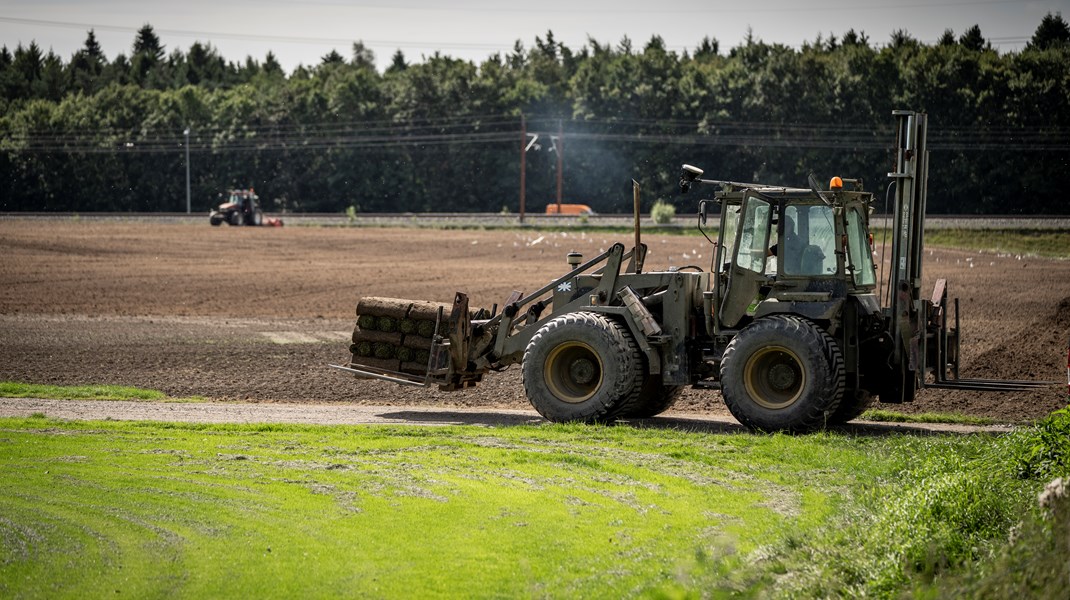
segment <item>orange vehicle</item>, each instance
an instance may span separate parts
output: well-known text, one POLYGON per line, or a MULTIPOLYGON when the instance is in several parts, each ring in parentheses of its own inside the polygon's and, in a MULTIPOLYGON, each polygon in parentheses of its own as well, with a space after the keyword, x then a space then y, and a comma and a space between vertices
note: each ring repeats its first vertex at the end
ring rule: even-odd
POLYGON ((579 215, 592 215, 596 214, 591 208, 590 206, 583 204, 563 204, 552 203, 547 205, 546 210, 546 214, 579 215))

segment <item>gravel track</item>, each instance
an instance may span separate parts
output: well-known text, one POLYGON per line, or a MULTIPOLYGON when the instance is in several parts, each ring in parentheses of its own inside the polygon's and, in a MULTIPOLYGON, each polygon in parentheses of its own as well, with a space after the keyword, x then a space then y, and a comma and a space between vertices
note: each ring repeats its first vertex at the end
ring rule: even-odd
MULTIPOLYGON (((449 426, 453 425, 502 426, 549 424, 533 410, 493 408, 451 408, 408 406, 380 406, 304 404, 140 402, 92 400, 88 401, 23 398, 0 398, 0 417, 27 417, 43 414, 47 417, 68 420, 108 420, 174 422, 216 424, 244 424, 275 423, 317 425, 404 425, 449 426)), ((624 421, 628 426, 676 429, 707 432, 741 432, 746 430, 730 415, 679 411, 669 411, 655 418, 624 421)), ((981 426, 930 423, 914 424, 853 422, 836 430, 865 435, 878 435, 891 432, 922 434, 947 433, 1003 433, 1011 430, 1007 425, 981 426)))

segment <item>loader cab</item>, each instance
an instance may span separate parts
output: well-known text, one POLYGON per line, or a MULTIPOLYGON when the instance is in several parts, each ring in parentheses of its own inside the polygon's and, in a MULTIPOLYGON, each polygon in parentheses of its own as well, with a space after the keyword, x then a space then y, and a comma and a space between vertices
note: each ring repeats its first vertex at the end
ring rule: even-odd
POLYGON ((721 227, 714 267, 719 296, 718 316, 721 326, 729 329, 742 326, 756 317, 783 312, 803 313, 815 319, 830 318, 849 294, 870 293, 876 283, 868 225, 868 194, 853 192, 819 194, 809 190, 786 188, 751 188, 717 193, 721 208, 721 227))

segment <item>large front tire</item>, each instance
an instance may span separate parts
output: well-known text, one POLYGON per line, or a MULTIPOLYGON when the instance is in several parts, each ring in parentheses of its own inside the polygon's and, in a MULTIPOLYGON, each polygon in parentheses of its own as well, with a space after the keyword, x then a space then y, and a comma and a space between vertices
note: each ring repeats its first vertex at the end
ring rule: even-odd
POLYGON ((616 415, 621 418, 630 418, 637 419, 654 417, 668 410, 676 401, 683 392, 683 386, 672 385, 668 386, 664 385, 660 375, 652 375, 645 377, 635 405, 625 409, 616 415))
POLYGON ((843 396, 845 387, 845 373, 843 357, 834 339, 824 331, 805 319, 788 315, 777 315, 757 320, 739 332, 728 345, 721 362, 720 373, 723 397, 732 415, 744 425, 754 430, 805 432, 824 427, 835 412, 843 396))
POLYGON ((559 316, 544 324, 533 337, 525 349, 522 366, 523 381, 526 394, 534 408, 547 419, 554 422, 597 422, 610 421, 622 410, 634 405, 642 385, 642 358, 635 341, 625 327, 603 315, 585 312, 576 312, 559 316))

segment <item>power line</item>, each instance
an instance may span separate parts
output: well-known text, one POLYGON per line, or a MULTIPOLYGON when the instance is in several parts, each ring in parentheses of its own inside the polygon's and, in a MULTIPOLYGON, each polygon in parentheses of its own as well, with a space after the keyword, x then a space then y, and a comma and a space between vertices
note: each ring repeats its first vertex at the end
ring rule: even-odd
MULTIPOLYGON (((570 126, 570 134, 587 133, 590 128, 682 128, 690 130, 703 130, 730 131, 734 130, 786 132, 795 134, 833 132, 839 135, 852 133, 886 137, 893 128, 885 124, 847 123, 842 121, 803 123, 788 123, 773 121, 717 121, 675 118, 608 117, 565 120, 570 126)), ((490 127, 515 126, 520 122, 520 117, 509 114, 477 114, 455 116, 417 117, 401 120, 394 118, 300 122, 263 123, 255 125, 241 124, 239 132, 261 134, 277 132, 293 132, 303 134, 329 133, 335 131, 358 133, 393 132, 413 132, 423 129, 443 130, 457 128, 481 129, 490 127)), ((1067 135, 1069 127, 1057 125, 1011 126, 982 126, 968 124, 960 126, 944 126, 934 129, 937 135, 952 135, 997 134, 1010 136, 1021 135, 1067 135)), ((9 131, 9 137, 17 138, 23 136, 45 137, 118 135, 127 137, 145 131, 141 122, 130 128, 112 127, 25 132, 9 131)), ((560 116, 528 116, 527 121, 533 129, 556 129, 560 116)), ((233 128, 222 126, 199 125, 198 132, 230 132, 233 128)), ((162 133, 178 134, 184 126, 161 127, 154 130, 162 133)))
MULTIPOLYGON (((310 128, 278 131, 263 127, 251 127, 233 131, 217 128, 198 131, 190 141, 190 151, 216 153, 236 151, 305 151, 309 150, 417 148, 450 145, 517 144, 519 139, 515 118, 502 117, 496 129, 484 131, 470 123, 454 123, 434 130, 410 128, 404 125, 372 129, 338 128, 331 124, 313 124, 310 128)), ((661 145, 873 150, 887 150, 888 128, 838 128, 833 124, 787 125, 742 122, 717 126, 711 133, 695 131, 695 122, 680 122, 693 125, 685 131, 648 131, 632 126, 623 131, 613 131, 612 123, 602 123, 606 131, 570 131, 565 134, 572 144, 599 143, 661 145)), ((176 130, 147 136, 115 135, 101 137, 98 132, 49 132, 44 134, 18 133, 8 136, 7 151, 17 153, 132 154, 177 152, 184 147, 184 134, 176 130)), ((972 151, 985 150, 1060 152, 1070 150, 1070 135, 1065 127, 998 128, 984 129, 960 127, 935 130, 930 134, 930 146, 934 151, 947 150, 972 151)))
MULTIPOLYGON (((400 135, 417 133, 422 130, 433 129, 441 132, 459 128, 485 129, 497 126, 512 125, 518 122, 518 118, 509 116, 494 117, 456 117, 417 119, 401 122, 391 120, 264 124, 256 126, 241 124, 236 129, 229 127, 194 124, 200 137, 222 134, 241 134, 261 137, 285 135, 297 139, 335 134, 371 135, 376 133, 400 135)), ((177 128, 162 129, 147 133, 140 124, 135 128, 98 128, 90 130, 57 130, 34 132, 10 132, 7 137, 13 140, 36 139, 66 140, 70 141, 111 139, 116 142, 143 139, 153 133, 157 139, 161 136, 176 135, 177 128)))

